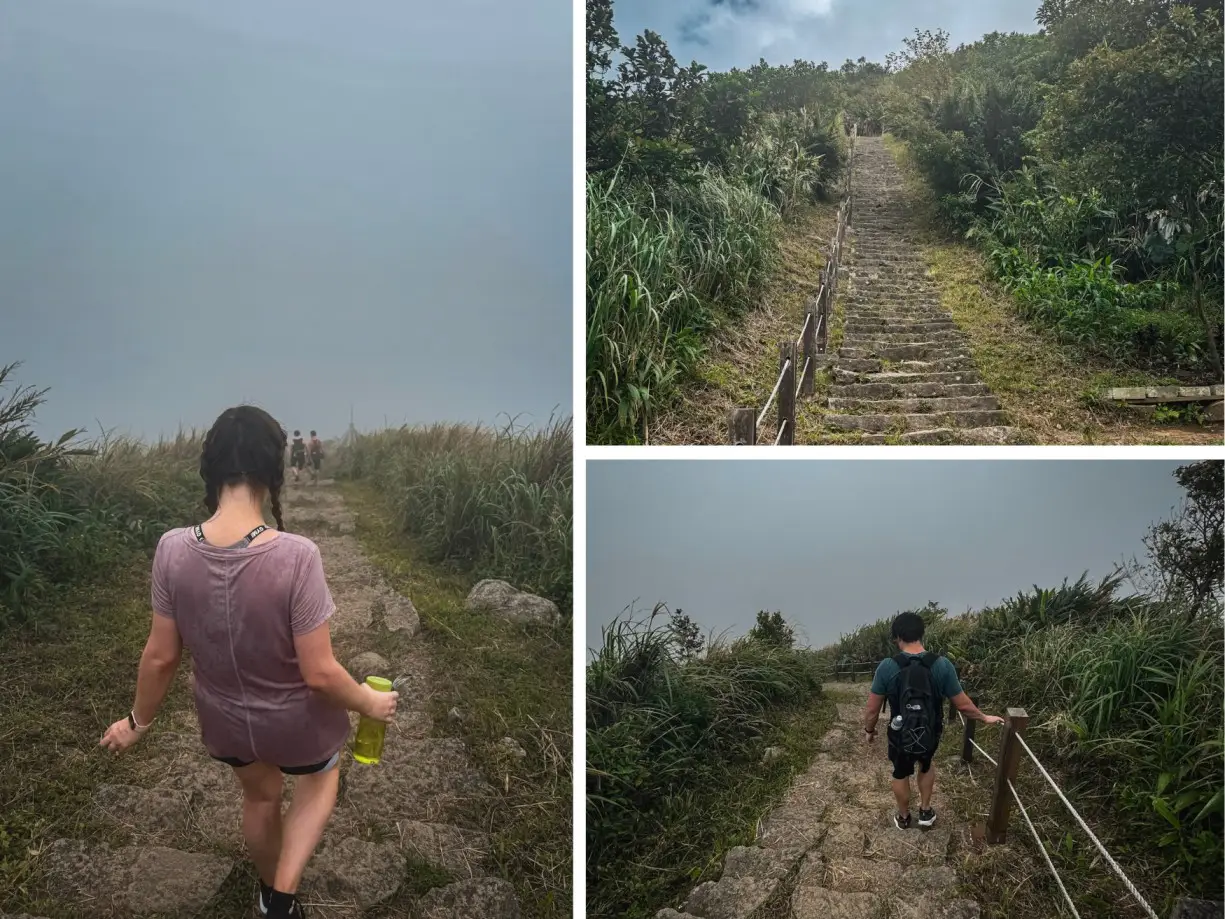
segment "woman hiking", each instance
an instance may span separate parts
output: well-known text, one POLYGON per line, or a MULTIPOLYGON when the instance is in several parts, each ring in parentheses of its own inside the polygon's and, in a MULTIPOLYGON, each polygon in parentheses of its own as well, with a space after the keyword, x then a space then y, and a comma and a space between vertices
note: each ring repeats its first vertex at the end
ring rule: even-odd
POLYGON ((294 483, 298 484, 300 476, 306 465, 306 445, 301 435, 300 430, 295 430, 291 448, 291 455, 290 459, 294 483))
POLYGON ((398 693, 381 693, 356 682, 333 656, 328 621, 335 611, 317 547, 310 539, 284 532, 279 495, 284 481, 286 433, 270 415, 256 407, 242 406, 224 411, 205 437, 200 466, 210 518, 198 526, 168 530, 158 544, 152 568, 152 627, 140 661, 133 709, 105 732, 100 745, 117 753, 135 744, 150 728, 175 677, 184 646, 192 653, 195 699, 203 743, 210 756, 231 766, 243 794, 243 829, 247 848, 261 877, 260 912, 273 919, 306 915, 295 894, 304 870, 321 837, 337 798, 339 757, 349 735, 348 709, 388 723, 394 717, 398 693), (292 803, 281 817, 283 774, 297 776, 292 803), (263 501, 268 497, 277 530, 264 526, 263 501))

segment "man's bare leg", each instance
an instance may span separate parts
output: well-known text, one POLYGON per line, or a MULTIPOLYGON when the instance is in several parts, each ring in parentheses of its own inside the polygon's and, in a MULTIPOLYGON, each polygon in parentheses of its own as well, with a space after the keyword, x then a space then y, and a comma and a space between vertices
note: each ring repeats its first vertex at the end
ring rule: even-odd
POLYGON ((897 807, 897 813, 904 819, 909 816, 910 784, 909 778, 902 779, 893 779, 891 784, 897 807))
POLYGON ((921 809, 926 810, 930 809, 934 788, 936 772, 935 762, 933 760, 927 772, 920 772, 917 778, 917 782, 920 798, 921 809))

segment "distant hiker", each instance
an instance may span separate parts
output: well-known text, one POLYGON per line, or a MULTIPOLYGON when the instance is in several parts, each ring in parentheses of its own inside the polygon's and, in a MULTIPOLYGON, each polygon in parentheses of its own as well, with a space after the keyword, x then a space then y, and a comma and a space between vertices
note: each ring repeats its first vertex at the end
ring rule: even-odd
POLYGON ((323 444, 318 438, 315 430, 311 430, 308 450, 312 468, 312 478, 317 483, 323 458, 323 444))
POLYGON ((100 745, 117 753, 135 744, 151 726, 174 680, 184 646, 191 652, 195 703, 204 747, 210 756, 232 767, 243 794, 243 827, 246 844, 260 876, 260 912, 271 919, 305 916, 295 891, 336 803, 339 759, 350 730, 347 709, 387 723, 394 718, 398 696, 358 684, 333 657, 328 621, 335 611, 317 546, 309 539, 284 532, 280 500, 284 476, 286 434, 277 422, 261 409, 243 406, 224 411, 205 437, 200 466, 210 518, 198 526, 168 530, 160 539, 152 565, 152 627, 140 661, 134 704, 129 715, 109 726, 100 745), (292 802, 281 819, 283 774, 297 776, 292 802), (264 526, 263 501, 268 497, 277 530, 264 526))
POLYGON ((980 720, 990 724, 1002 723, 1002 718, 982 713, 962 689, 954 665, 946 658, 924 650, 921 640, 926 629, 922 616, 909 612, 898 615, 892 623, 891 635, 900 653, 879 663, 875 673, 864 714, 865 742, 870 743, 875 739, 878 718, 885 700, 889 700, 891 719, 888 734, 888 758, 893 765, 892 786, 897 808, 893 821, 899 829, 909 829, 911 825, 910 800, 910 778, 917 763, 921 767, 917 782, 920 797, 919 826, 931 827, 937 816, 931 804, 935 781, 933 758, 942 734, 943 699, 952 699, 955 707, 967 718, 980 720))
POLYGON ((300 472, 304 469, 306 460, 306 445, 302 438, 299 430, 295 430, 291 448, 291 455, 290 460, 293 473, 293 479, 296 485, 299 481, 300 472))

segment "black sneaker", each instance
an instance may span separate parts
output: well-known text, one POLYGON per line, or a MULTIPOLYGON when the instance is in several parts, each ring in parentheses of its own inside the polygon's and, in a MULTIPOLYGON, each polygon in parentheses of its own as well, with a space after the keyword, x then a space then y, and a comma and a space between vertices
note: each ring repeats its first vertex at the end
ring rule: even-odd
POLYGON ((919 826, 924 827, 930 827, 936 822, 936 813, 934 808, 924 809, 920 808, 918 819, 919 826))
POLYGON ((909 814, 904 818, 895 812, 894 821, 896 827, 903 830, 911 828, 912 816, 909 814))
POLYGON ((269 903, 273 888, 264 884, 261 879, 259 883, 260 888, 259 909, 261 915, 267 915, 269 910, 269 903))
POLYGON ((305 919, 306 914, 299 900, 295 895, 271 890, 268 899, 268 910, 266 914, 269 919, 305 919))

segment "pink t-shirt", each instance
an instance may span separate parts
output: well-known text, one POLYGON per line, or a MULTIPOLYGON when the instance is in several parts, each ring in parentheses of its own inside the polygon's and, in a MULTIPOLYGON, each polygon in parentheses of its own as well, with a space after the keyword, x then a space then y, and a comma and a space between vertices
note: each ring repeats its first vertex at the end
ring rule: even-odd
POLYGON ((191 527, 169 530, 159 541, 152 568, 152 607, 156 613, 173 619, 193 661, 196 703, 204 745, 210 755, 291 767, 323 762, 344 745, 350 728, 347 712, 307 686, 298 664, 293 638, 323 625, 335 611, 317 546, 307 538, 287 533, 246 548, 221 548, 197 541, 191 527))

